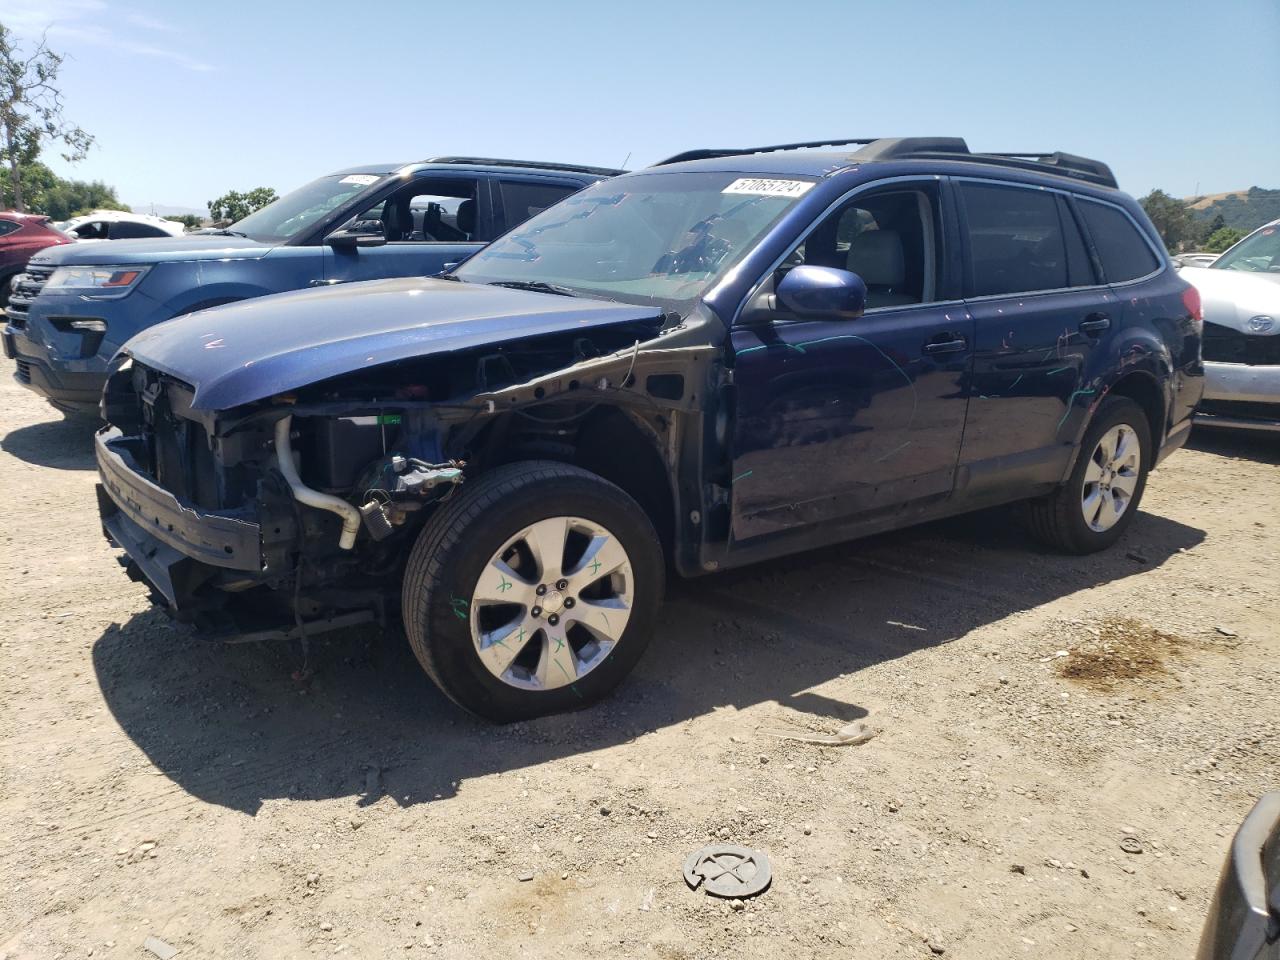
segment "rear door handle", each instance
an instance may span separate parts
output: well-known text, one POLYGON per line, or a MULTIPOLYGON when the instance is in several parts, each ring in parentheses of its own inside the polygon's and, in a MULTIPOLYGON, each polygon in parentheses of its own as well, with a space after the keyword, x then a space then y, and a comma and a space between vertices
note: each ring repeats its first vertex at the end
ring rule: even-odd
POLYGON ((1111 321, 1108 315, 1099 313, 1091 314, 1082 321, 1079 326, 1080 331, 1089 334, 1095 334, 1109 329, 1111 321))
POLYGON ((932 341, 925 344, 922 350, 927 354, 933 355, 962 352, 966 350, 968 346, 967 340, 962 337, 956 339, 941 341, 932 341))

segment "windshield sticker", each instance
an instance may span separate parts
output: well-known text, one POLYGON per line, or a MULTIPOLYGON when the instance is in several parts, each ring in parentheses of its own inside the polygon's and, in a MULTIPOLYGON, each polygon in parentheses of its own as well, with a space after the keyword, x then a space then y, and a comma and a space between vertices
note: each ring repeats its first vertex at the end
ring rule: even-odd
POLYGON ((739 178, 722 190, 722 194, 738 194, 766 196, 799 197, 813 187, 813 182, 764 178, 739 178))
POLYGON ((344 177, 338 182, 342 184, 357 184, 366 186, 374 183, 378 181, 379 177, 375 175, 355 174, 344 177))

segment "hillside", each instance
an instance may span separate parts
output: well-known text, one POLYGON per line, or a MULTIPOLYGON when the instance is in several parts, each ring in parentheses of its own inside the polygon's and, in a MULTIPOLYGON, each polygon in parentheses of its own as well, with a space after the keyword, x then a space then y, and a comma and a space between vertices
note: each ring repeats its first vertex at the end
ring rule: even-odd
POLYGON ((1210 221, 1221 215, 1225 225, 1248 232, 1263 224, 1280 217, 1280 189, 1267 189, 1254 186, 1244 191, 1237 191, 1184 199, 1193 217, 1196 221, 1210 221))

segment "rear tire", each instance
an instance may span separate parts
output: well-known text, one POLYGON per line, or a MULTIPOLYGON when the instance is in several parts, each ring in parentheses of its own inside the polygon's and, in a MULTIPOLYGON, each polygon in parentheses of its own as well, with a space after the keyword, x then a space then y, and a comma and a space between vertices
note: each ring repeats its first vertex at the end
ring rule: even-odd
POLYGON ((620 488, 580 468, 548 461, 524 461, 500 466, 468 483, 426 523, 411 553, 402 588, 402 609, 406 633, 418 662, 448 697, 469 711, 500 723, 581 708, 608 694, 636 664, 648 643, 663 593, 664 565, 657 532, 637 503, 620 488))
POLYGON ((1086 554, 1110 547, 1124 534, 1138 510, 1153 457, 1149 425, 1142 407, 1126 397, 1111 397, 1101 404, 1083 439, 1078 459, 1067 481, 1052 494, 1025 503, 1024 521, 1029 532, 1038 540, 1069 553, 1086 554))

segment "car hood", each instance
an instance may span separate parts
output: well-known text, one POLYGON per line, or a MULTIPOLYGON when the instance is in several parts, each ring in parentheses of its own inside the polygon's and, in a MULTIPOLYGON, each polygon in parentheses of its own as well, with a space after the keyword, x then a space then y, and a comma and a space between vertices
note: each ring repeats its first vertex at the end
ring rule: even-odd
POLYGON ((225 410, 334 377, 391 362, 544 335, 651 320, 655 336, 662 320, 657 308, 436 279, 406 278, 347 284, 252 299, 183 316, 146 330, 126 343, 123 351, 147 366, 168 373, 194 388, 194 408, 214 411, 225 410))
POLYGON ((266 255, 274 246, 242 237, 211 235, 190 235, 186 236, 95 242, 79 242, 44 250, 32 257, 31 264, 39 266, 82 266, 156 263, 200 260, 257 259, 266 255))
POLYGON ((1248 324, 1255 317, 1272 317, 1272 328, 1280 332, 1280 284, 1265 275, 1230 270, 1184 267, 1177 274, 1195 286, 1201 297, 1204 320, 1245 333, 1255 334, 1261 332, 1248 324))

